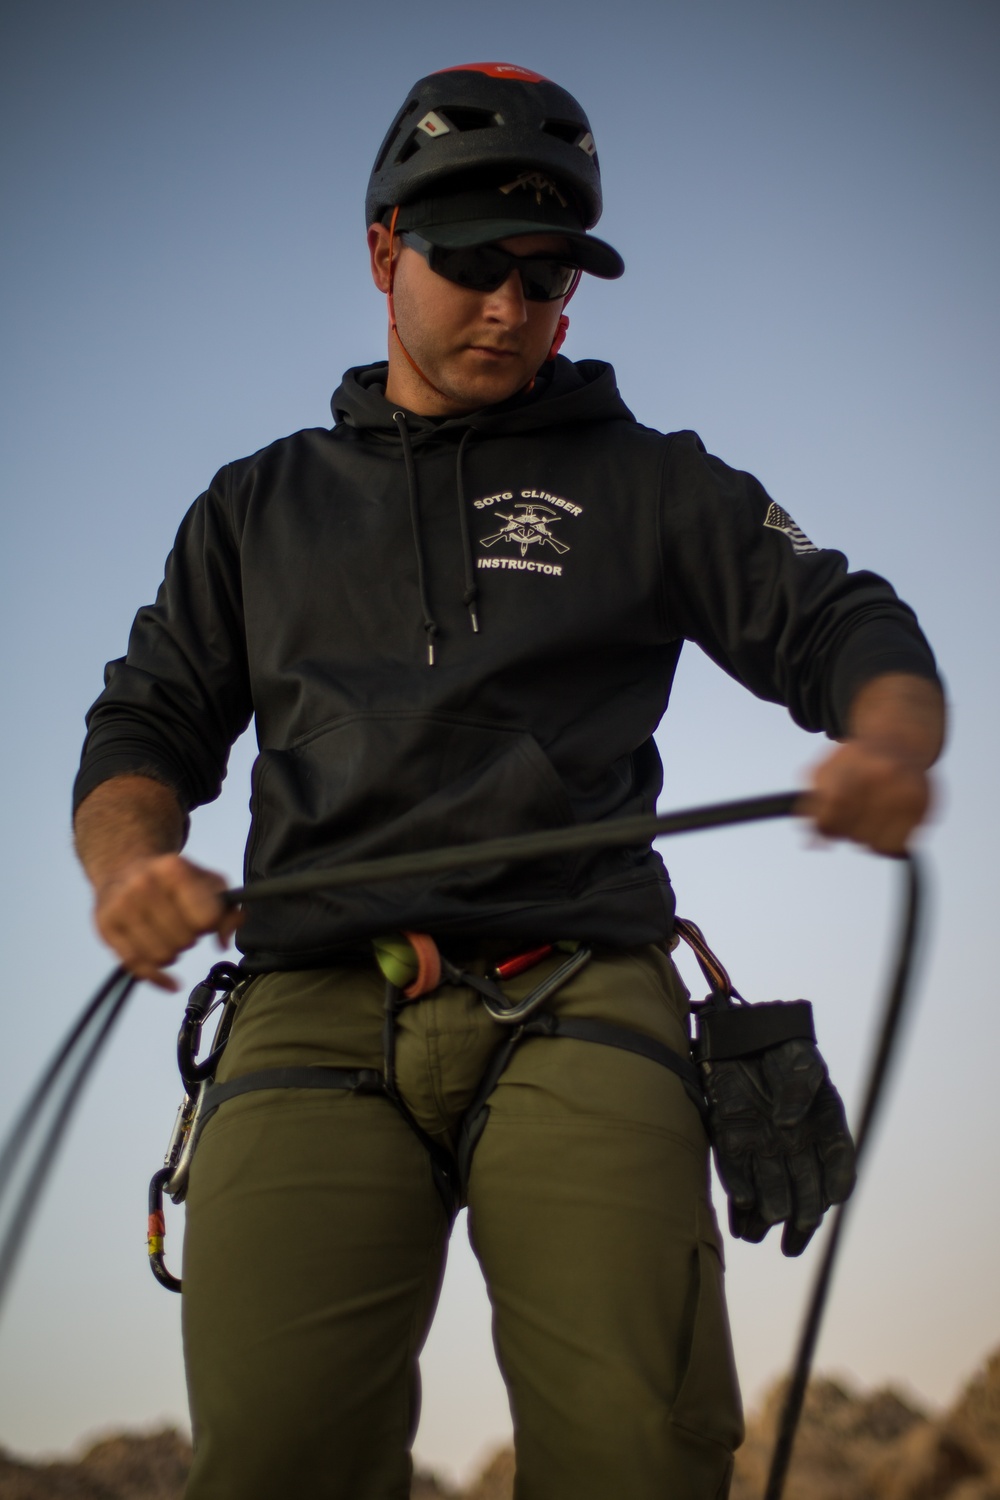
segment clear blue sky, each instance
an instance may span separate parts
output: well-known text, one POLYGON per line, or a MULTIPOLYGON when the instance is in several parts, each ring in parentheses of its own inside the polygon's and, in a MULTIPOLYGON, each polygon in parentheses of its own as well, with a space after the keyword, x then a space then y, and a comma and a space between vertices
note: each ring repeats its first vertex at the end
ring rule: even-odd
MULTIPOLYGON (((706 0, 698 5, 511 0, 504 6, 177 1, 171 6, 7 0, 2 53, 3 305, 2 783, 2 1031, 0 1125, 109 963, 90 931, 87 895, 70 853, 67 805, 86 709, 138 606, 153 593, 179 517, 221 464, 297 427, 329 422, 328 397, 346 366, 383 356, 385 308, 366 277, 362 203, 370 161, 409 82, 432 68, 490 57, 528 64, 568 86, 591 113, 607 188, 602 232, 627 258, 623 282, 587 285, 574 301, 567 355, 609 358, 639 419, 664 429, 691 426, 727 461, 754 471, 812 538, 888 575, 917 610, 939 654, 955 707, 954 741, 941 775, 942 819, 926 840, 936 891, 919 1007, 852 1223, 819 1361, 870 1382, 890 1375, 939 1400, 1000 1336, 995 964, 997 668, 998 161, 1000 14, 992 0, 706 0)), ((55 1449, 101 1427, 184 1418, 177 1301, 156 1288, 144 1264, 145 1182, 162 1155, 179 1092, 171 1058, 178 1003, 140 993, 89 1096, 38 1225, 0 1334, 0 1442, 24 1453, 55 1449)), ((856 1099, 890 940, 895 870, 861 854, 812 850, 798 829, 779 827, 683 839, 667 851, 684 912, 700 920, 750 998, 812 996, 822 1043, 849 1102, 856 1099)), ((690 651, 661 737, 668 807, 792 786, 821 748, 690 651)), ((477 1273, 459 1237, 428 1359, 419 1455, 455 1471, 507 1427, 477 1273)), ((813 1256, 789 1265, 770 1244, 730 1248, 729 1283, 737 1350, 749 1397, 786 1366, 813 1256)), ((235 876, 240 868, 251 748, 240 745, 223 798, 196 823, 193 854, 235 876)), ((191 983, 213 957, 205 949, 182 966, 191 983)))

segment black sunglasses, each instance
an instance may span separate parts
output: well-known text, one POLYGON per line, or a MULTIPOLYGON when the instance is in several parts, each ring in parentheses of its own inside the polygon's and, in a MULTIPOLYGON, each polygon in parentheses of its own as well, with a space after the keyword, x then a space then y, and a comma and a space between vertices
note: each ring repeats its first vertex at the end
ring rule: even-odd
POLYGON ((402 242, 419 253, 435 273, 460 286, 482 293, 492 292, 502 286, 514 269, 519 273, 525 300, 540 302, 556 300, 568 294, 581 274, 578 266, 568 263, 564 257, 539 255, 519 256, 492 244, 453 248, 435 245, 414 232, 406 231, 399 236, 402 242))

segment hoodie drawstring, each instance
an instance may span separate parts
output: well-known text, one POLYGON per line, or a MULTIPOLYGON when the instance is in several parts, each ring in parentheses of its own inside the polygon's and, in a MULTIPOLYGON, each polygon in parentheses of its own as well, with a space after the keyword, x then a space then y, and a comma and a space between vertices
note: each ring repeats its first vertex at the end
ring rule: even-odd
POLYGON ((397 410, 393 414, 393 420, 399 430, 407 479, 409 508, 416 561, 419 598, 423 617, 423 627, 427 636, 428 666, 434 666, 434 638, 438 634, 439 628, 431 613, 427 595, 425 568, 420 528, 418 484, 410 436, 404 412, 397 410))
POLYGON ((465 589, 463 595, 463 603, 466 607, 473 632, 478 634, 479 626, 477 603, 479 595, 471 546, 465 500, 462 463, 465 448, 474 430, 470 426, 463 435, 458 447, 456 463, 456 484, 463 555, 465 589))
MULTIPOLYGON (((418 481, 411 437, 404 412, 396 409, 391 417, 400 435, 407 481, 409 509, 416 562, 419 598, 427 640, 428 665, 433 666, 435 661, 434 639, 439 633, 439 628, 431 612, 427 591, 426 574, 421 532, 418 481)), ((464 450, 475 429, 470 427, 465 431, 458 445, 456 461, 456 486, 463 557, 464 583, 463 604, 467 610, 473 633, 480 631, 477 604, 479 596, 469 530, 464 491, 463 468, 464 450)))

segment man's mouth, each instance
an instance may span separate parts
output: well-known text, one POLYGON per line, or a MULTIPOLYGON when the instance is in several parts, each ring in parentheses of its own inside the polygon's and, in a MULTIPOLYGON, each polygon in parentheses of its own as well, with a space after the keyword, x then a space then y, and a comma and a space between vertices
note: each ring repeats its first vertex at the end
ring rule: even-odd
POLYGON ((470 345, 470 351, 481 356, 500 361, 517 357, 517 350, 510 349, 489 345, 470 345))

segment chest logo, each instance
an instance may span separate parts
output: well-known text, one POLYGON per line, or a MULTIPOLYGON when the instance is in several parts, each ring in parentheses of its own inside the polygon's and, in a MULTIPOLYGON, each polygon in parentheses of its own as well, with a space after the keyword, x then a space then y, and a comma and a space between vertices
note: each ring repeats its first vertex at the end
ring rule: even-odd
POLYGON ((529 548, 537 545, 543 550, 547 545, 560 555, 567 553, 571 548, 551 533, 550 526, 563 518, 556 510, 536 503, 516 503, 512 515, 496 512, 497 517, 505 523, 498 531, 481 539, 481 545, 486 549, 501 541, 519 547, 522 559, 526 556, 529 548))

